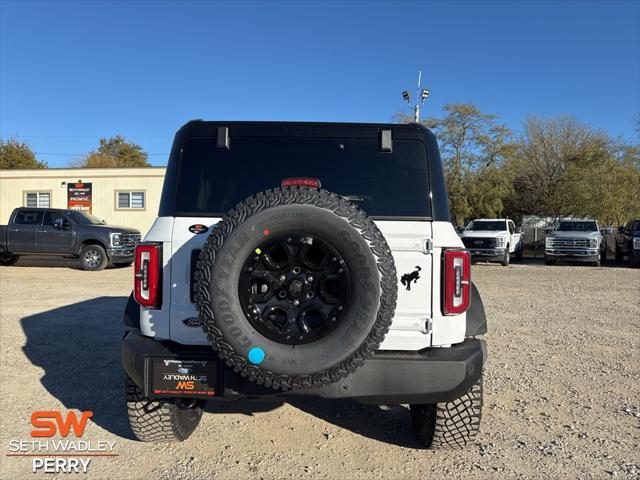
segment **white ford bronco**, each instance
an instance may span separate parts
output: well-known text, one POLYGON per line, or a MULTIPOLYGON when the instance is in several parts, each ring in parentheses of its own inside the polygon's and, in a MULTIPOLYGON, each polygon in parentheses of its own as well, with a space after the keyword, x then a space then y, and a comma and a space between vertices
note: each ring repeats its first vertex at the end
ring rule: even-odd
POLYGON ((522 259, 523 249, 523 242, 521 230, 517 228, 512 220, 508 219, 478 219, 470 222, 460 235, 464 244, 471 254, 474 259, 480 259, 490 261, 498 261, 504 266, 508 266, 512 255, 518 259, 522 259))
POLYGON ((483 303, 470 278, 470 256, 450 222, 442 165, 434 134, 420 125, 216 122, 196 120, 187 123, 176 134, 170 156, 157 220, 136 250, 134 288, 123 318, 128 330, 121 344, 129 419, 134 435, 142 441, 184 441, 200 422, 206 402, 277 399, 307 396, 335 399, 351 398, 371 405, 408 404, 416 433, 426 447, 460 447, 470 442, 478 432, 482 403, 482 373, 486 355, 485 342, 477 337, 487 332, 483 303))

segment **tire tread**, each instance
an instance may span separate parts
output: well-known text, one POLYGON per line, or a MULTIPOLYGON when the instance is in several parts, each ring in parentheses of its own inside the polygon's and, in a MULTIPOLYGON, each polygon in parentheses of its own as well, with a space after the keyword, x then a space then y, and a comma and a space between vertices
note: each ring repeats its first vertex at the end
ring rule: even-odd
POLYGON ((175 404, 169 401, 154 400, 144 397, 143 391, 127 376, 126 381, 126 392, 127 412, 131 428, 136 438, 144 442, 180 442, 186 440, 196 428, 202 415, 202 410, 198 408, 192 411, 179 409, 175 404))
POLYGON ((456 449, 463 448, 474 440, 479 430, 481 419, 483 396, 482 377, 464 395, 452 401, 426 405, 411 405, 411 412, 415 433, 426 448, 435 449, 456 449))

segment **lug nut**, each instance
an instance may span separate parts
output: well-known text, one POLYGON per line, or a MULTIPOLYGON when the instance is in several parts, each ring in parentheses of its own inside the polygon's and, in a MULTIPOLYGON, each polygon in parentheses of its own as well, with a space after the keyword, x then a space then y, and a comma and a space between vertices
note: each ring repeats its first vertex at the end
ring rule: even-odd
POLYGON ((286 296, 286 292, 282 290, 278 293, 279 298, 285 298, 286 296))
POLYGON ((311 291, 307 293, 307 298, 313 298, 314 294, 315 293, 311 291))
POLYGON ((294 306, 297 306, 295 307, 299 306, 300 303, 299 300, 295 299, 296 300, 292 300, 294 301, 292 302, 294 306))
POLYGON ((308 276, 307 278, 307 282, 310 283, 312 283, 314 280, 313 276, 308 276))
POLYGON ((300 273, 301 269, 298 267, 294 267, 292 271, 295 275, 297 275, 300 273))
POLYGON ((279 276, 279 280, 280 282, 284 282, 286 280, 286 276, 283 274, 279 276))

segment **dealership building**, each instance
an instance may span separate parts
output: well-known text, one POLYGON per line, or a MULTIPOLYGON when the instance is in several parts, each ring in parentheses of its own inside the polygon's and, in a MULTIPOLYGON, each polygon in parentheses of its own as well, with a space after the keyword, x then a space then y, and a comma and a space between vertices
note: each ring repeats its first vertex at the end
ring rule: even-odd
POLYGON ((143 168, 58 168, 14 170, 0 170, 0 224, 7 224, 14 207, 45 207, 66 209, 70 208, 86 211, 110 224, 138 228, 144 235, 156 218, 166 167, 145 167, 143 168))

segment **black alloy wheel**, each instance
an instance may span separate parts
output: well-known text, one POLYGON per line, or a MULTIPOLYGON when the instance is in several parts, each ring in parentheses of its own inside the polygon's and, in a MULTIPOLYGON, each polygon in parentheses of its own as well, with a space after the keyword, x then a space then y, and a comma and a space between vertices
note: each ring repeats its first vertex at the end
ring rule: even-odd
POLYGON ((273 239, 257 247, 244 264, 239 283, 239 298, 247 319, 264 336, 279 343, 295 345, 313 342, 328 334, 339 324, 350 301, 351 285, 349 270, 343 258, 329 243, 317 237, 301 234, 293 234, 273 239))

